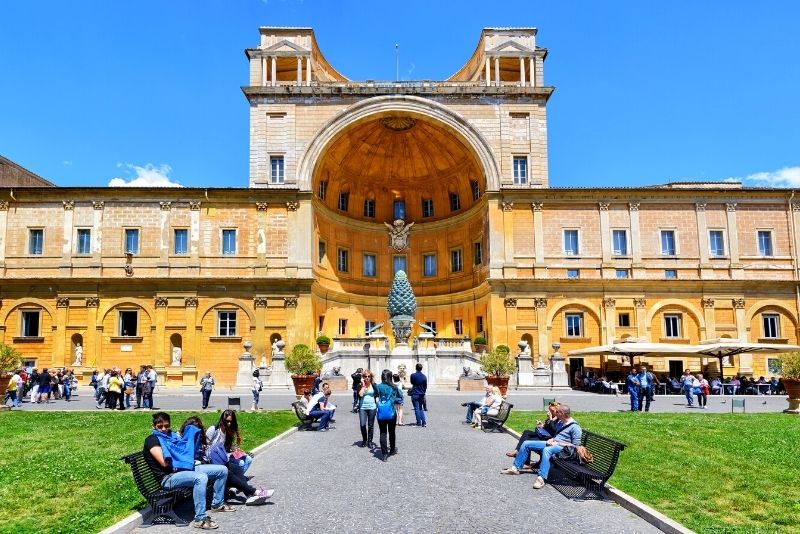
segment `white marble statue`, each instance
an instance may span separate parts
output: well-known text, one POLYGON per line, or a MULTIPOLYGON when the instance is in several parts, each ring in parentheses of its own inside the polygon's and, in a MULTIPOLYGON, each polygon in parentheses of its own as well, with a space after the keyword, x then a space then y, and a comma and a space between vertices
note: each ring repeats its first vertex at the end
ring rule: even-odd
POLYGON ((77 343, 75 349, 74 348, 75 356, 75 360, 73 364, 73 366, 82 366, 82 362, 83 350, 81 343, 77 343))
POLYGON ((172 350, 172 366, 181 366, 182 351, 181 347, 175 346, 172 350))

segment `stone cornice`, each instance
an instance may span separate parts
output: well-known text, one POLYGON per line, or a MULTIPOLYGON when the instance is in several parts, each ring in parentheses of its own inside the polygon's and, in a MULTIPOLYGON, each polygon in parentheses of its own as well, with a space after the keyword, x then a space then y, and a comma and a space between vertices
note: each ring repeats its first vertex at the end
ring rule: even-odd
POLYGON ((317 82, 310 86, 297 86, 292 81, 292 85, 260 86, 243 86, 242 90, 248 100, 263 97, 283 97, 287 98, 317 96, 323 97, 348 95, 370 97, 389 95, 444 96, 504 96, 510 99, 537 97, 545 100, 549 99, 555 88, 551 86, 545 87, 521 87, 513 85, 503 86, 486 86, 481 83, 435 82, 376 82, 372 84, 365 82, 332 82, 321 85, 317 82))

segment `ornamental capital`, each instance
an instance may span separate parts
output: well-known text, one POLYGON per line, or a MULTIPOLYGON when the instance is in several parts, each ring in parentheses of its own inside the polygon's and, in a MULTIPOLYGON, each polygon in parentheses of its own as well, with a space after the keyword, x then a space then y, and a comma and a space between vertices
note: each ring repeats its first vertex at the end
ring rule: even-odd
POLYGON ((639 211, 640 206, 640 202, 633 202, 629 203, 629 211, 639 211))
POLYGON ((708 298, 702 298, 701 303, 702 307, 706 309, 710 309, 714 308, 715 303, 714 299, 708 298))
POLYGON ((266 202, 256 202, 256 208, 258 212, 262 212, 267 211, 268 207, 268 203, 266 202))
POLYGON ((131 264, 127 264, 125 265, 124 266, 125 276, 128 277, 132 277, 134 274, 134 269, 132 265, 131 264))
POLYGON ((284 307, 287 308, 296 308, 298 304, 298 297, 294 296, 289 296, 291 297, 284 297, 284 307))
POLYGON ((189 207, 191 211, 199 211, 201 206, 201 201, 189 201, 189 207))
POLYGON ((695 205, 696 212, 704 212, 706 209, 707 203, 705 202, 697 202, 695 205))
POLYGON ((287 211, 296 211, 299 209, 300 203, 296 201, 290 201, 286 202, 287 211))
POLYGON ((9 202, 7 201, 0 201, 0 211, 7 211, 9 208, 9 202))
POLYGON ((634 298, 633 301, 635 307, 638 308, 645 308, 647 304, 645 298, 634 298))
POLYGON ((599 202, 599 209, 601 212, 604 211, 608 211, 610 203, 608 202, 603 201, 599 202))
POLYGON ((65 211, 70 211, 74 209, 75 202, 70 200, 71 201, 63 200, 62 203, 63 207, 65 211))
POLYGON ((800 202, 792 202, 791 205, 792 211, 796 212, 800 211, 800 202))
POLYGON ((737 309, 744 309, 745 307, 745 299, 743 298, 733 298, 732 301, 733 307, 737 309))
POLYGON ((68 308, 69 306, 70 299, 67 297, 57 297, 56 300, 56 307, 59 308, 68 308))
POLYGON ((198 297, 185 297, 184 299, 184 303, 185 307, 197 307, 199 302, 199 301, 198 297))
POLYGON ((535 202, 531 203, 532 210, 535 212, 541 212, 543 209, 543 203, 541 202, 535 202))
POLYGON ((534 304, 536 308, 546 308, 548 303, 546 298, 540 297, 534 299, 534 304))
POLYGON ((104 201, 92 201, 92 205, 94 210, 103 210, 104 208, 104 201))
POLYGON ((516 308, 517 306, 517 299, 515 298, 505 298, 504 301, 504 306, 507 308, 516 308))
POLYGON ((88 308, 97 308, 99 305, 100 300, 99 297, 86 297, 85 302, 85 306, 88 308))
POLYGON ((161 201, 163 202, 159 202, 160 208, 163 211, 170 211, 171 209, 172 202, 168 201, 161 201))
POLYGON ((502 201, 500 205, 501 209, 505 212, 509 212, 513 210, 513 202, 507 201, 502 201))
POLYGON ((735 202, 728 202, 730 203, 726 203, 726 211, 729 212, 734 212, 736 211, 737 203, 735 202))
POLYGON ((169 299, 166 297, 160 296, 158 296, 154 298, 155 307, 159 308, 160 307, 167 307, 168 305, 169 299))
POLYGON ((255 308, 266 308, 267 306, 267 298, 265 297, 254 297, 253 303, 255 308))
POLYGON ((614 308, 616 303, 616 301, 614 298, 606 297, 607 298, 603 298, 603 306, 606 308, 614 308))

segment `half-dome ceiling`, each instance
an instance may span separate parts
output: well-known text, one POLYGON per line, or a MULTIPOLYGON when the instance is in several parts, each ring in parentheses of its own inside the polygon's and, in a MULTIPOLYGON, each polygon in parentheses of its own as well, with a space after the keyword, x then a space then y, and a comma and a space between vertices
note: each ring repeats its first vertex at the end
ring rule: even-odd
POLYGON ((417 220, 415 206, 421 205, 423 199, 433 200, 438 207, 429 219, 439 219, 470 207, 485 189, 485 182, 476 158, 458 136, 439 124, 422 118, 390 114, 359 123, 341 134, 327 147, 315 171, 314 190, 331 209, 342 211, 339 205, 339 193, 349 193, 352 208, 347 210, 352 217, 365 218, 357 203, 361 199, 374 199, 377 206, 377 220, 386 219, 383 208, 388 209, 395 200, 404 199, 409 206, 408 212, 411 220, 417 220), (452 194, 459 196, 460 208, 453 210, 450 203, 452 194), (326 182, 321 196, 320 182, 326 182))

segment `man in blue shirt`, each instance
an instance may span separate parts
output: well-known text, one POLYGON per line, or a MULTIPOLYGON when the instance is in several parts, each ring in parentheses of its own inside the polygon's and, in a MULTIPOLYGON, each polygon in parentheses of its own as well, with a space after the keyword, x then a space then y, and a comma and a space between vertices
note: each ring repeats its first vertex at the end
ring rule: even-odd
POLYGON ((635 368, 632 368, 626 379, 626 385, 630 399, 631 411, 638 411, 639 407, 639 392, 640 386, 637 374, 635 368))
POLYGON ((421 427, 426 427, 426 418, 423 408, 424 400, 427 388, 427 378, 422 372, 423 365, 420 363, 416 363, 416 372, 410 376, 411 389, 410 392, 415 413, 416 421, 416 426, 421 427))
POLYGON ((639 382, 638 407, 638 411, 641 411, 644 406, 644 411, 649 412, 650 404, 652 399, 654 384, 654 378, 652 374, 648 372, 646 366, 640 365, 639 373, 638 373, 637 378, 639 382))

